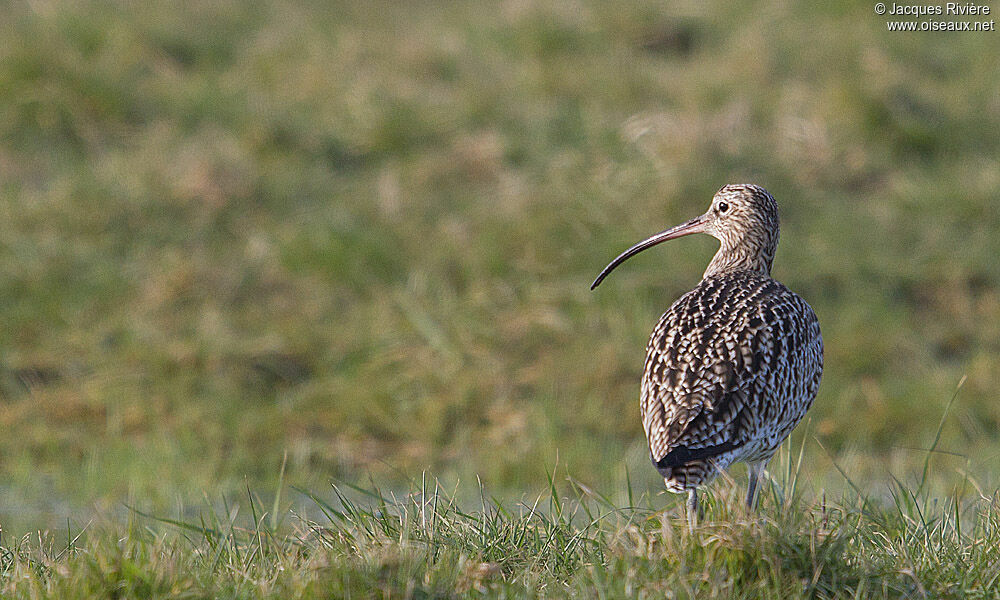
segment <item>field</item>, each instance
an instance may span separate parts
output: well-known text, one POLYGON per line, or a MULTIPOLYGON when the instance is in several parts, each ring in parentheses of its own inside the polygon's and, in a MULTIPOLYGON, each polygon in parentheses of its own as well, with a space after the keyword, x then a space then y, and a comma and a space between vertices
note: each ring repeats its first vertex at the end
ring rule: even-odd
POLYGON ((5 3, 0 28, 0 360, 0 591, 19 597, 147 597, 366 596, 406 597, 599 595, 617 597, 673 590, 679 597, 984 596, 997 595, 1000 386, 1000 108, 999 33, 890 33, 868 2, 726 4, 587 1, 154 3, 30 1, 5 3), (680 507, 650 467, 638 415, 638 385, 646 337, 662 310, 696 283, 716 247, 713 239, 684 238, 632 259, 593 293, 589 283, 611 258, 640 238, 701 213, 721 184, 762 183, 780 202, 783 229, 773 274, 816 308, 826 343, 826 369, 817 402, 774 471, 760 521, 738 512, 743 468, 712 486, 708 523, 691 538, 675 519, 680 507))

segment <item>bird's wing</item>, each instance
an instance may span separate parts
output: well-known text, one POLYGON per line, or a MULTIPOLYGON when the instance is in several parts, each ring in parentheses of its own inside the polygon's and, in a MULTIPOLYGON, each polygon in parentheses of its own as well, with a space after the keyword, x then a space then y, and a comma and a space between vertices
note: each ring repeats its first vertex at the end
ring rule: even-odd
POLYGON ((668 467, 724 453, 741 446, 756 435, 761 423, 761 396, 775 384, 774 373, 781 371, 777 358, 805 344, 807 340, 775 334, 786 329, 782 324, 793 313, 777 303, 753 303, 748 310, 707 310, 705 305, 711 302, 696 294, 689 294, 682 298, 664 315, 654 331, 648 347, 641 394, 642 415, 653 461, 659 463, 666 457, 668 467))
POLYGON ((674 466, 698 459, 707 458, 738 448, 751 439, 756 430, 753 412, 749 408, 749 398, 756 378, 748 378, 734 385, 720 383, 701 386, 693 392, 683 392, 651 381, 644 398, 646 409, 643 419, 653 460, 658 463, 669 454, 671 463, 663 466, 674 466))

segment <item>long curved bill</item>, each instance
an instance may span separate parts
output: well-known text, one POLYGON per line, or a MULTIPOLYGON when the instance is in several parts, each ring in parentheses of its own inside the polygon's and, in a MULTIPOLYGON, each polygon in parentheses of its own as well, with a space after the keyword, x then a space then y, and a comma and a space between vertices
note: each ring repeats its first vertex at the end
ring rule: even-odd
POLYGON ((595 289, 611 271, 631 257, 662 242, 691 234, 704 232, 707 221, 707 215, 702 215, 684 223, 654 235, 632 246, 617 257, 600 273, 591 286, 591 290, 595 289))

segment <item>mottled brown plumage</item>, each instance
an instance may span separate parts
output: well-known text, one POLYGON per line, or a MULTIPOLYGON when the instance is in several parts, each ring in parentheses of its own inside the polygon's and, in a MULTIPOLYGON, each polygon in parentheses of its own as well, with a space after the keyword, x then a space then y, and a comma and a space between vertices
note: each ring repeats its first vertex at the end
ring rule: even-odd
POLYGON ((816 394, 822 373, 823 347, 818 320, 808 304, 769 275, 779 236, 777 205, 768 192, 758 185, 727 185, 717 192, 707 213, 636 244, 608 265, 591 287, 596 287, 611 270, 638 252, 664 241, 696 232, 711 234, 722 242, 699 284, 670 307, 655 327, 649 340, 641 388, 641 413, 652 460, 671 492, 689 492, 689 517, 693 526, 697 510, 696 490, 734 462, 746 461, 751 469, 747 503, 752 508, 760 472, 810 406, 816 394))

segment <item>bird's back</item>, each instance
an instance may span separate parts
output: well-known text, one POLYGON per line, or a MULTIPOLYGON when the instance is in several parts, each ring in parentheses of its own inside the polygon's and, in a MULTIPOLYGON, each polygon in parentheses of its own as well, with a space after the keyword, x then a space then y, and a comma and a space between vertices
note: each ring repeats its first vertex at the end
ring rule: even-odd
POLYGON ((823 350, 818 321, 809 304, 771 277, 747 271, 738 271, 705 277, 698 286, 677 300, 659 321, 649 340, 641 390, 641 412, 653 462, 675 492, 705 483, 717 471, 736 461, 755 461, 768 459, 807 411, 816 395, 822 370, 823 350))

